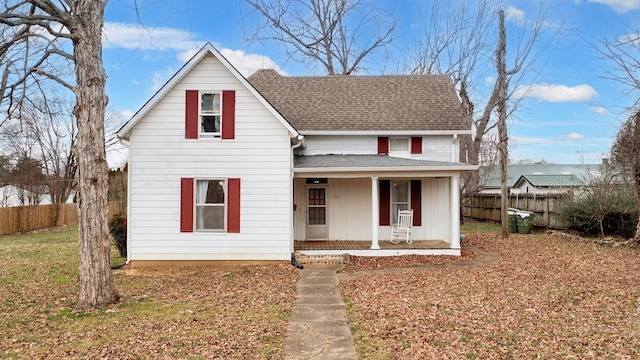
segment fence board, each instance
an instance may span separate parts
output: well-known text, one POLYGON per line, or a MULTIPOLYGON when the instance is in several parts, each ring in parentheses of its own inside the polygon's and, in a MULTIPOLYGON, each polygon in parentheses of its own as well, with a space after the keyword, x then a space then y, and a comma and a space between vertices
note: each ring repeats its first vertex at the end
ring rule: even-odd
MULTIPOLYGON (((514 194, 509 197, 508 203, 510 207, 533 212, 535 215, 533 224, 537 227, 560 229, 566 229, 567 225, 559 219, 557 211, 565 195, 555 194, 542 195, 538 194, 514 194)), ((500 205, 500 194, 477 194, 464 197, 463 206, 463 215, 466 217, 497 222, 501 222, 500 205)))
MULTIPOLYGON (((71 204, 59 204, 13 207, 0 207, 0 235, 23 232, 65 225, 74 225, 78 223, 78 211, 77 204, 73 203, 71 204)), ((121 205, 114 200, 109 203, 109 216, 113 216, 121 213, 121 205)))

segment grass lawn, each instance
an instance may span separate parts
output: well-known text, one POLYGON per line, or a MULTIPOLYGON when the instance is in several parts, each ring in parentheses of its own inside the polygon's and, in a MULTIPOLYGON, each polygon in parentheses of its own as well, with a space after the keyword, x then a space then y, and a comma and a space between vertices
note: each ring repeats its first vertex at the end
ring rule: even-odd
MULTIPOLYGON (((141 272, 137 275, 127 275, 121 270, 114 271, 115 286, 125 300, 100 312, 75 314, 73 310, 77 291, 78 262, 77 227, 20 235, 0 236, 0 256, 3 260, 0 272, 0 358, 32 359, 37 358, 65 359, 74 358, 142 358, 211 359, 282 358, 287 323, 295 297, 295 289, 298 273, 289 263, 260 267, 229 267, 222 269, 207 267, 179 268, 158 272, 141 272)), ((114 248, 112 264, 122 262, 114 248)))
POLYGON ((363 359, 634 359, 640 357, 640 252, 634 249, 605 247, 591 243, 560 239, 546 234, 519 235, 514 233, 506 240, 501 239, 498 227, 477 225, 464 227, 465 245, 472 245, 497 254, 503 259, 498 264, 470 267, 429 267, 401 274, 369 274, 341 281, 340 286, 345 299, 359 357, 363 359))

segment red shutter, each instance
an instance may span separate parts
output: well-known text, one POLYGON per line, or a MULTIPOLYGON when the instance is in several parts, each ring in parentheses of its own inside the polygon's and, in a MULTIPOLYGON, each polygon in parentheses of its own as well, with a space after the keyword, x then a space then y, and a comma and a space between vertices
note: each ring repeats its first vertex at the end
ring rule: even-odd
POLYGON ((413 226, 421 226, 421 180, 411 180, 411 208, 413 211, 413 226))
POLYGON ((422 137, 412 137, 411 140, 411 154, 422 154, 422 137))
POLYGON ((389 138, 387 137, 378 137, 378 154, 388 154, 389 150, 389 138))
POLYGON ((227 181, 227 197, 228 201, 227 208, 227 232, 232 233, 240 233, 240 178, 229 178, 227 181))
POLYGON ((233 90, 222 91, 222 124, 221 135, 222 139, 235 139, 235 91, 233 90))
POLYGON ((180 211, 180 232, 193 232, 194 206, 194 178, 181 178, 180 211))
POLYGON ((390 191, 391 187, 390 184, 390 180, 379 180, 379 226, 389 226, 391 217, 390 211, 390 191))
POLYGON ((186 90, 185 101, 185 139, 198 139, 198 129, 199 125, 198 112, 199 90, 186 90))

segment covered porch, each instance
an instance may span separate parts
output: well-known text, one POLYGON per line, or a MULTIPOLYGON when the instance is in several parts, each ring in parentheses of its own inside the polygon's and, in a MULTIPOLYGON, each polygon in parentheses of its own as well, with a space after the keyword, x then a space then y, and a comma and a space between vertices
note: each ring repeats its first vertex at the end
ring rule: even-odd
POLYGON ((358 240, 342 241, 338 240, 316 241, 306 241, 298 240, 294 242, 294 251, 301 254, 310 255, 339 254, 347 254, 357 256, 390 256, 416 254, 421 255, 457 255, 457 253, 451 251, 449 243, 442 240, 416 240, 409 244, 402 242, 394 244, 390 241, 378 241, 379 249, 371 249, 371 240, 358 240))
POLYGON ((346 254, 361 256, 389 256, 415 254, 424 255, 460 255, 459 198, 460 172, 476 168, 467 164, 397 158, 381 155, 318 155, 296 157, 294 164, 294 238, 291 245, 293 251, 307 255, 346 254), (413 244, 408 245, 405 241, 398 244, 391 243, 391 226, 394 222, 398 210, 412 209, 414 214, 413 244))

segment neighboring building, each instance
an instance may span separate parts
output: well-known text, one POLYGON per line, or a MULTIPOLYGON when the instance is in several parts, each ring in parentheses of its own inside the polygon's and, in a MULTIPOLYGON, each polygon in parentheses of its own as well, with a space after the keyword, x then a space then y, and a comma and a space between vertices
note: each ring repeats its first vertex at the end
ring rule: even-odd
MULTIPOLYGON (((0 207, 26 206, 37 205, 46 205, 51 204, 51 195, 49 194, 47 186, 35 186, 27 188, 13 185, 6 185, 0 188, 0 207)), ((74 194, 71 194, 66 203, 73 203, 74 194)))
POLYGON ((303 251, 304 244, 315 240, 318 249, 308 254, 340 252, 362 255, 437 254, 460 255, 459 202, 460 175, 462 171, 475 170, 476 166, 459 163, 459 136, 471 134, 450 77, 442 75, 284 77, 271 70, 262 70, 246 79, 211 45, 207 44, 118 131, 118 136, 129 142, 128 259, 134 266, 156 261, 256 261, 289 260, 293 251, 303 251), (380 245, 391 238, 391 226, 398 209, 414 209, 413 247, 389 249, 380 245), (447 246, 437 248, 419 248, 420 241, 438 241, 447 246), (331 244, 347 243, 346 249, 336 251, 331 244), (366 241, 366 250, 355 246, 366 241))
MULTIPOLYGON (((578 190, 587 185, 590 179, 599 174, 601 165, 597 164, 537 164, 533 165, 508 165, 507 170, 507 184, 511 194, 560 194, 578 190)), ((483 166, 479 168, 480 178, 480 194, 500 194, 500 168, 496 166, 489 167, 483 166)))

